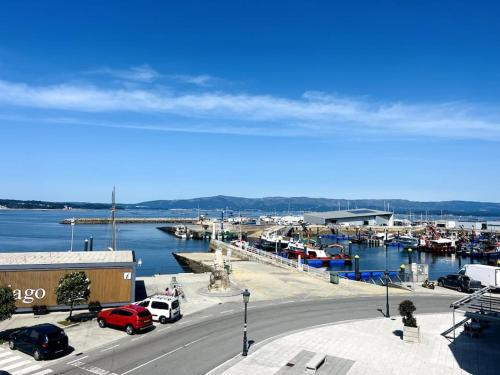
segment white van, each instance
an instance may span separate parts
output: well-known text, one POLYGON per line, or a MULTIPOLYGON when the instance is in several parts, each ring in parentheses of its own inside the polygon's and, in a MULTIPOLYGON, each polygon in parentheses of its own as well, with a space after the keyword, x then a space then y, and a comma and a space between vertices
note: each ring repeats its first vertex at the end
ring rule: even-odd
POLYGON ((483 286, 490 286, 496 288, 500 288, 500 267, 491 266, 487 265, 475 264, 467 264, 461 269, 459 273, 463 275, 466 275, 475 280, 480 281, 483 286))
POLYGON ((178 298, 176 297, 160 295, 154 295, 147 298, 142 301, 136 302, 137 305, 144 307, 149 310, 154 320, 158 320, 161 324, 165 324, 168 322, 172 322, 177 320, 181 317, 180 306, 178 298))

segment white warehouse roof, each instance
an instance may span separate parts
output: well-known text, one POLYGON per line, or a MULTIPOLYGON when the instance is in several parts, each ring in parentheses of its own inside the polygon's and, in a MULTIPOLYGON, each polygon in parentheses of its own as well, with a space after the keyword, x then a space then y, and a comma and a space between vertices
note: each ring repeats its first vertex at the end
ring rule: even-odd
POLYGON ((326 220, 339 219, 354 218, 370 216, 393 215, 393 213, 385 211, 369 209, 355 209, 351 210, 336 211, 318 212, 312 212, 303 214, 306 216, 312 216, 320 218, 326 220))

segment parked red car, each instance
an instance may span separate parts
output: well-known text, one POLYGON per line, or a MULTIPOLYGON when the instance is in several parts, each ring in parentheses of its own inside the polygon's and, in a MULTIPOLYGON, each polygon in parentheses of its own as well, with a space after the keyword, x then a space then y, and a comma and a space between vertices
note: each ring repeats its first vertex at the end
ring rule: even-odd
POLYGON ((120 307, 101 311, 98 315, 97 320, 100 327, 103 328, 107 326, 111 326, 119 328, 125 328, 127 334, 131 335, 138 331, 150 328, 153 324, 152 315, 146 308, 136 305, 128 305, 120 307))

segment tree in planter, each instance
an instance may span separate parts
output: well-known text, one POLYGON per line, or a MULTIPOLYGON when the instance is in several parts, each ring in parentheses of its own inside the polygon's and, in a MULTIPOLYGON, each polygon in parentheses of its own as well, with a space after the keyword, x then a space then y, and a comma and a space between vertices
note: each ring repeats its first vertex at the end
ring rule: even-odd
POLYGON ((399 312, 402 317, 402 321, 404 325, 404 326, 411 327, 417 327, 417 323, 415 318, 413 314, 416 310, 416 308, 412 301, 408 300, 403 300, 399 305, 399 312))
POLYGON ((15 298, 13 292, 11 288, 7 286, 0 286, 0 321, 6 320, 11 318, 12 314, 14 313, 16 309, 15 302, 15 298))
POLYGON ((57 298, 57 303, 61 305, 65 305, 70 307, 70 313, 67 320, 71 320, 74 305, 87 302, 90 295, 90 286, 91 282, 83 271, 77 271, 75 272, 67 273, 59 280, 59 284, 55 291, 57 298))

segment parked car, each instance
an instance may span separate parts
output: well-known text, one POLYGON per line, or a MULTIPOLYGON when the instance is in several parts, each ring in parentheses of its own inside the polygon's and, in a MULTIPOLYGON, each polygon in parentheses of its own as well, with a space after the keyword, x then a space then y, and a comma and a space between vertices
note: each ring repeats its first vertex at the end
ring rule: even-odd
POLYGON ((48 358, 68 351, 69 347, 68 342, 68 338, 63 329, 60 328, 52 324, 40 324, 34 326, 22 329, 14 332, 10 335, 9 342, 9 346, 11 350, 17 349, 33 356, 35 360, 47 359, 48 358))
POLYGON ((481 284, 479 281, 472 279, 465 275, 455 274, 451 274, 444 277, 440 277, 438 280, 438 286, 451 288, 457 290, 461 292, 470 292, 482 289, 481 288, 481 284))
POLYGON ((125 329, 127 334, 131 335, 138 331, 150 328, 153 324, 152 315, 146 308, 132 304, 116 308, 104 310, 99 313, 97 319, 99 326, 102 328, 109 326, 125 329))
POLYGON ((179 301, 177 297, 173 297, 162 295, 155 295, 150 297, 149 297, 142 301, 136 302, 137 305, 148 309, 152 315, 153 319, 158 321, 162 324, 166 324, 168 322, 172 322, 179 319, 181 317, 179 301))

